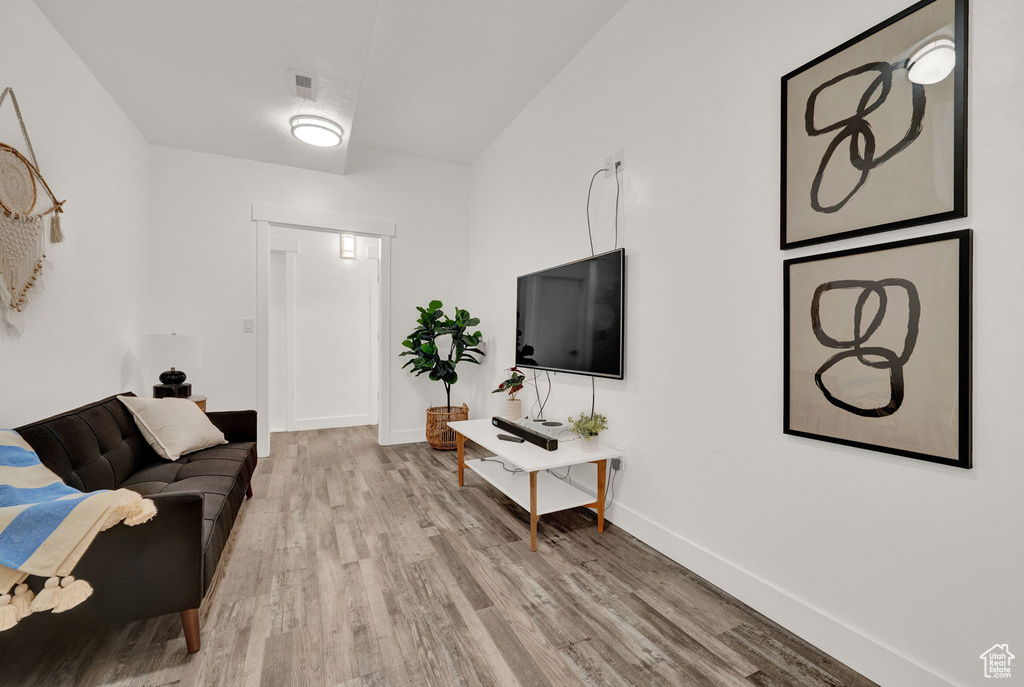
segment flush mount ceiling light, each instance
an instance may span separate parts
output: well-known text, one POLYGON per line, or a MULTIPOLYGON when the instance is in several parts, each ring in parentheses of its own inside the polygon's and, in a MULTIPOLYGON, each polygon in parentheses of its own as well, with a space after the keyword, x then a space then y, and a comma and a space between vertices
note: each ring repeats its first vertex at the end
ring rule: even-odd
POLYGON ((320 147, 333 147, 338 145, 342 142, 343 128, 335 122, 322 117, 310 115, 300 115, 292 118, 290 122, 292 134, 298 139, 306 143, 320 147))
POLYGON ((928 43, 918 50, 910 59, 908 65, 908 75, 911 82, 923 85, 935 84, 943 80, 953 71, 956 61, 955 43, 946 37, 928 43))

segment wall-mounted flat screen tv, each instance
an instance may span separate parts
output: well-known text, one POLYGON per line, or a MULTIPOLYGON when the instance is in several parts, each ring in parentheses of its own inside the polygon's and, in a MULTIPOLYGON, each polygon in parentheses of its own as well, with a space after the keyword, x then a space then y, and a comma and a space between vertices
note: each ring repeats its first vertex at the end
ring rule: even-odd
POLYGON ((524 276, 518 277, 516 363, 517 367, 622 379, 623 375, 624 344, 625 255, 623 248, 524 276))

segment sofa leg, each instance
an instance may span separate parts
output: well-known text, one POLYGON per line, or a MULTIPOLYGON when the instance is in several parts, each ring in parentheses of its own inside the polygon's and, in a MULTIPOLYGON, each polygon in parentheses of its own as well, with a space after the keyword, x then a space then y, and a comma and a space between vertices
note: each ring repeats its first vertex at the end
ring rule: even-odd
POLYGON ((188 653, 194 653, 200 650, 200 637, 199 608, 180 611, 182 626, 188 653))
POLYGON ((253 492, 251 483, 251 481, 247 487, 246 497, 249 499, 253 498, 253 492))

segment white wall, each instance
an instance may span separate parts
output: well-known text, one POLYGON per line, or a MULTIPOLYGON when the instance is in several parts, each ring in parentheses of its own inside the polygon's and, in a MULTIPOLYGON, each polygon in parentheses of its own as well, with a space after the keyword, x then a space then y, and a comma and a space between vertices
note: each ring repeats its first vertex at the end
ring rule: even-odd
MULTIPOLYGON (((617 148, 626 148, 621 235, 628 254, 627 364, 624 382, 597 380, 597 409, 610 417, 609 441, 629 450, 610 518, 884 685, 980 684, 980 654, 997 641, 1024 649, 1022 498, 1024 463, 1016 430, 1024 413, 1024 366, 1017 364, 1024 319, 1018 296, 1024 289, 1018 186, 1024 175, 1024 139, 1015 132, 1024 101, 1024 59, 1016 47, 1024 6, 1016 0, 996 0, 971 6, 971 218, 782 254, 778 249, 780 76, 907 6, 905 0, 865 0, 860 3, 789 0, 773 3, 680 3, 673 0, 643 0, 629 3, 495 142, 473 167, 471 198, 471 296, 464 306, 483 319, 491 353, 469 403, 482 414, 500 412, 501 399, 488 393, 513 358, 516 275, 588 255, 584 204, 590 177, 617 148), (782 435, 782 259, 969 226, 975 228, 974 417, 975 469, 968 471, 782 435)), ((546 415, 559 419, 590 406, 590 380, 559 374, 546 415)), ((598 178, 593 207, 597 251, 611 249, 614 182, 598 178)))
MULTIPOLYGON (((36 420, 124 390, 143 388, 135 357, 137 319, 145 299, 149 229, 149 145, 33 3, 28 0, 5 0, 2 10, 4 31, 0 44, 0 90, 11 85, 18 98, 43 176, 59 198, 68 200, 62 222, 67 241, 47 249, 50 264, 45 273, 45 292, 27 312, 25 333, 15 337, 0 324, 0 426, 9 427, 36 420)), ((0 140, 26 152, 13 108, 8 100, 0 111, 0 140)))
POLYGON ((340 258, 340 235, 285 227, 270 227, 271 243, 276 239, 292 240, 299 248, 294 254, 293 274, 290 286, 285 280, 284 253, 272 253, 270 276, 270 366, 271 431, 279 431, 289 426, 295 430, 375 424, 377 407, 376 386, 377 369, 373 364, 372 351, 377 347, 379 310, 373 308, 373 294, 377 289, 378 260, 367 257, 367 251, 373 243, 379 256, 379 238, 356 237, 356 259, 340 258), (287 391, 287 367, 291 367, 294 398, 293 418, 287 418, 287 402, 284 416, 278 418, 279 404, 287 391), (291 336, 293 364, 289 366, 282 338, 291 336), (287 308, 292 310, 293 325, 289 333, 287 308), (285 298, 277 289, 290 292, 290 298, 285 298))
POLYGON ((189 374, 196 392, 208 396, 210 409, 256 408, 256 336, 242 333, 242 319, 256 316, 256 228, 251 219, 251 206, 257 204, 396 221, 397 235, 393 242, 392 325, 392 354, 396 363, 391 386, 393 439, 422 441, 426 406, 444 396, 440 386, 397 370, 402 337, 415 326, 416 306, 438 297, 448 305, 463 305, 469 282, 467 265, 468 168, 357 147, 350 148, 348 174, 341 176, 155 146, 152 151, 154 256, 151 267, 156 291, 146 326, 205 336, 204 367, 189 374))

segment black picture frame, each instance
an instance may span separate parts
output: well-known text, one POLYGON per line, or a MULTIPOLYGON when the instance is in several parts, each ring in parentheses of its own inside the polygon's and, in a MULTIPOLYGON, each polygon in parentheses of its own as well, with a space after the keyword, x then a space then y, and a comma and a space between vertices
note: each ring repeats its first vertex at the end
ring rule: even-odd
MULTIPOLYGON (((783 290, 784 294, 784 405, 783 430, 785 434, 870 450, 967 469, 972 468, 972 401, 971 397, 972 369, 972 275, 973 230, 967 229, 853 249, 784 260, 783 290), (944 341, 941 347, 948 354, 955 350, 956 359, 955 390, 948 387, 955 386, 952 380, 946 382, 946 392, 955 394, 955 404, 952 399, 946 398, 942 407, 955 407, 956 427, 950 429, 946 442, 955 442, 954 455, 943 455, 925 450, 916 450, 908 446, 886 445, 877 439, 871 440, 873 430, 880 436, 888 433, 900 440, 899 410, 903 409, 900 404, 917 403, 919 409, 922 405, 930 407, 935 401, 934 393, 943 389, 942 385, 935 382, 935 377, 941 377, 929 364, 930 360, 912 360, 917 353, 913 347, 922 348, 920 341, 910 342, 910 322, 913 316, 912 298, 907 290, 907 311, 908 331, 899 358, 909 357, 901 364, 909 368, 912 361, 915 366, 913 373, 906 372, 908 390, 906 390, 907 401, 903 401, 903 389, 895 410, 889 410, 897 394, 892 390, 889 407, 869 409, 880 413, 869 417, 864 410, 864 421, 858 415, 839 408, 834 400, 828 399, 829 391, 821 378, 822 373, 831 367, 835 358, 855 357, 862 365, 866 365, 864 356, 872 357, 877 364, 881 364, 880 358, 892 362, 896 352, 890 351, 885 359, 882 354, 889 349, 862 347, 859 352, 841 353, 828 358, 829 353, 839 348, 856 349, 865 344, 871 345, 869 341, 876 331, 874 320, 862 331, 859 324, 855 324, 849 329, 855 333, 852 341, 831 340, 831 334, 825 333, 830 343, 844 344, 844 346, 821 345, 820 356, 811 360, 803 359, 794 366, 794 355, 801 355, 794 352, 794 332, 805 343, 809 338, 800 321, 808 322, 811 329, 818 327, 812 335, 820 342, 822 317, 815 309, 821 306, 819 295, 832 290, 863 288, 859 297, 854 320, 860 320, 862 310, 871 299, 867 294, 870 289, 878 290, 878 286, 864 286, 864 284, 879 283, 866 281, 852 286, 842 282, 823 283, 815 289, 811 302, 807 303, 808 284, 813 284, 818 276, 825 273, 841 275, 849 279, 850 268, 866 274, 856 274, 866 280, 877 279, 887 282, 894 282, 902 275, 892 269, 893 259, 877 260, 878 255, 886 252, 917 248, 942 242, 952 242, 955 246, 955 255, 952 247, 937 246, 937 249, 951 251, 940 271, 936 269, 932 281, 940 285, 955 272, 955 290, 951 285, 918 294, 920 306, 918 312, 919 322, 925 322, 925 316, 934 319, 942 317, 944 310, 951 310, 949 300, 956 300, 956 317, 947 316, 944 331, 955 332, 956 342, 944 341), (821 418, 840 417, 856 424, 852 432, 838 432, 831 434, 803 429, 799 425, 808 423, 808 408, 810 408, 811 425, 819 422, 819 418, 814 415, 820 413, 821 418), (794 386, 798 386, 804 398, 814 398, 812 405, 800 404, 802 420, 794 420, 794 386), (813 384, 818 388, 812 389, 806 373, 807 364, 815 365, 819 362, 823 362, 814 375, 813 384), (828 261, 836 261, 829 266, 812 268, 822 270, 818 275, 800 266, 828 261), (876 256, 876 260, 861 260, 857 263, 841 262, 855 256, 876 256), (793 306, 796 299, 800 299, 798 305, 807 308, 803 313, 796 313, 793 306), (793 284, 795 274, 804 280, 802 286, 793 284), (916 385, 917 399, 912 398, 909 388, 916 385), (941 298, 940 294, 955 295, 955 299, 941 298), (854 343, 859 333, 863 338, 855 347, 854 343), (855 419, 847 418, 845 414, 855 414, 855 419), (882 425, 871 425, 875 421, 886 423, 882 425), (825 398, 825 403, 815 395, 825 398), (890 412, 885 417, 882 412, 890 412)), ((907 252, 901 256, 910 256, 919 261, 911 271, 927 271, 927 261, 920 261, 920 254, 907 252)), ((919 433, 932 431, 934 426, 923 428, 919 426, 911 428, 908 423, 907 428, 919 433)), ((877 301, 882 320, 888 315, 880 297, 877 301)), ((891 391, 894 374, 891 366, 888 373, 891 391)), ((937 331, 933 320, 928 327, 929 332, 937 331)), ((902 387, 904 370, 902 366, 899 372, 902 387)), ((943 439, 930 436, 929 441, 943 439)), ((880 289, 884 291, 889 287, 884 285, 880 289)), ((820 424, 828 424, 826 418, 820 424)), ((843 399, 838 399, 840 406, 843 399)))
MULTIPOLYGON (((780 247, 784 250, 967 216, 968 92, 968 0, 922 0, 828 52, 785 75, 781 81, 781 190, 780 247), (876 124, 872 134, 870 117, 876 106, 872 98, 880 98, 879 108, 886 96, 876 96, 879 91, 890 92, 887 87, 877 85, 888 80, 895 85, 900 78, 917 103, 917 89, 926 94, 943 82, 925 86, 913 85, 909 80, 909 57, 905 63, 894 61, 888 77, 879 76, 865 92, 852 117, 839 122, 816 124, 813 118, 817 101, 832 79, 819 84, 800 110, 790 106, 811 85, 809 70, 816 69, 815 78, 828 78, 835 73, 827 70, 834 63, 840 79, 850 75, 838 66, 864 49, 861 43, 871 38, 884 45, 887 31, 912 30, 912 24, 900 23, 920 21, 922 11, 936 11, 938 3, 952 3, 955 61, 952 86, 952 140, 939 132, 947 121, 932 125, 923 97, 920 131, 901 148, 892 147, 877 158, 865 163, 867 140, 862 133, 865 121, 872 141, 896 130, 896 125, 876 124), (910 162, 901 161, 923 130, 935 129, 926 136, 951 147, 952 169, 947 171, 943 164, 939 173, 951 175, 951 197, 935 201, 934 209, 909 179, 925 179, 923 174, 907 174, 902 165, 921 173, 928 157, 920 143, 910 162), (822 210, 817 198, 825 171, 832 169, 833 152, 845 149, 846 138, 850 140, 851 164, 863 175, 850 196, 822 210), (871 173, 874 169, 890 183, 871 191, 871 198, 860 192, 872 186, 871 173), (923 199, 912 208, 900 208, 908 197, 923 199), (859 222, 856 212, 858 201, 864 217, 859 222), (834 138, 824 132, 840 131, 834 138), (897 202, 884 202, 882 195, 897 202), (804 207, 804 191, 809 195, 804 207), (866 170, 860 166, 875 164, 866 170), (820 232, 806 237, 806 232, 820 232), (859 114, 865 106, 867 114, 859 114), (814 179, 805 184, 809 175, 814 179)), ((876 64, 885 66, 894 54, 880 53, 876 64)), ((909 129, 899 145, 906 141, 914 127, 915 116, 912 112, 909 129)), ((863 86, 862 73, 845 80, 863 86)), ((950 189, 944 188, 935 194, 940 197, 950 189)), ((930 38, 925 34, 921 39, 922 44, 930 38)), ((933 173, 941 165, 933 165, 933 173)))

